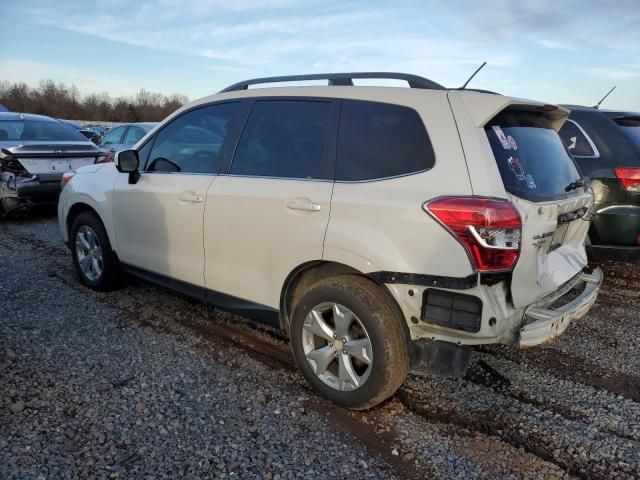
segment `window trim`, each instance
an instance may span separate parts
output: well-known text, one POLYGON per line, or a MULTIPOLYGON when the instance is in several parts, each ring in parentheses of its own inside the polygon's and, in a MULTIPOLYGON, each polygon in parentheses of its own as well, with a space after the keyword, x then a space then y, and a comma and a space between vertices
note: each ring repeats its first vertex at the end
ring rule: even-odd
POLYGON ((240 98, 235 98, 199 104, 185 110, 158 127, 158 130, 142 145, 135 151, 139 152, 147 143, 152 142, 149 153, 145 162, 143 169, 139 169, 139 174, 165 174, 188 175, 201 175, 216 176, 223 175, 235 151, 240 133, 238 126, 241 124, 243 127, 246 119, 249 100, 240 98), (175 121, 187 114, 199 109, 206 108, 229 103, 238 103, 240 109, 237 114, 236 123, 231 125, 221 146, 224 156, 220 169, 217 173, 191 172, 172 172, 150 171, 146 170, 157 138, 161 132, 175 121), (230 158, 226 157, 230 152, 230 158), (228 142, 232 142, 230 146, 228 142))
POLYGON ((335 168, 337 160, 337 146, 338 124, 341 107, 342 99, 330 97, 304 96, 266 96, 252 97, 248 99, 249 105, 240 129, 238 133, 230 160, 227 166, 220 175, 232 177, 254 178, 258 178, 274 180, 292 180, 326 182, 335 182, 335 168), (244 132, 251 114, 256 103, 263 101, 294 101, 327 103, 331 105, 330 119, 328 127, 328 151, 321 167, 323 172, 327 178, 310 178, 288 177, 257 175, 237 174, 231 173, 231 169, 236 156, 240 140, 244 132))
POLYGON ((571 151, 567 145, 567 149, 571 154, 574 158, 583 159, 596 159, 600 158, 600 153, 593 141, 580 124, 576 121, 570 118, 565 121, 573 123, 584 136, 595 155, 574 155, 571 151))

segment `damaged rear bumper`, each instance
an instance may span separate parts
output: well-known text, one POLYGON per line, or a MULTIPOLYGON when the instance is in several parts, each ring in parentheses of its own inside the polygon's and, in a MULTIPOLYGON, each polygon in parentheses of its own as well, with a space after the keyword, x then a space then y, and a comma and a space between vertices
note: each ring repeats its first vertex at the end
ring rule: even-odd
POLYGON ((533 305, 527 308, 525 312, 525 324, 520 330, 519 347, 527 347, 538 345, 552 340, 563 333, 568 327, 571 320, 583 317, 595 302, 603 277, 602 269, 597 268, 590 274, 582 273, 567 285, 533 305), (576 289, 580 290, 576 297, 564 304, 557 305, 566 296, 576 289))
POLYGON ((46 179, 39 178, 39 176, 34 176, 31 178, 24 178, 3 172, 3 177, 0 182, 0 199, 3 209, 7 212, 18 209, 29 208, 36 205, 49 205, 57 203, 61 190, 61 175, 48 175, 46 179))

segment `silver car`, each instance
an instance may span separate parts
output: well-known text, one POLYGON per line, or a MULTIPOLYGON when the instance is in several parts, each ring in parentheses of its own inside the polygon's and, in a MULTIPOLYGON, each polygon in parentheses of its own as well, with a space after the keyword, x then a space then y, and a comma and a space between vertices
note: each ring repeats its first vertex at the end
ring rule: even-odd
POLYGON ((155 122, 142 122, 138 123, 131 123, 119 125, 108 130, 104 135, 98 145, 101 151, 100 156, 97 163, 104 163, 113 161, 113 155, 118 151, 129 149, 141 139, 141 138, 158 124, 155 122))
POLYGON ((38 204, 56 204, 61 190, 61 181, 64 173, 96 162, 99 151, 97 147, 79 132, 63 122, 46 116, 8 112, 0 112, 0 216, 19 211, 25 211, 38 204))

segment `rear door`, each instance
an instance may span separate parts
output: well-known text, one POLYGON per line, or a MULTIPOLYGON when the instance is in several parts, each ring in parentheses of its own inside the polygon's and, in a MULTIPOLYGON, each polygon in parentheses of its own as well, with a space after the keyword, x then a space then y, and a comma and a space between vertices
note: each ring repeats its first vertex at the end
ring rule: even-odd
POLYGON ((543 296, 556 290, 580 272, 588 264, 584 244, 589 225, 587 212, 594 202, 591 189, 582 185, 580 173, 555 129, 558 123, 550 119, 547 110, 514 106, 506 109, 491 119, 484 128, 507 195, 520 212, 522 223, 520 256, 512 275, 511 289, 513 302, 516 307, 528 305, 543 296))
POLYGON ((328 222, 333 182, 333 167, 335 160, 335 128, 338 103, 331 100, 287 99, 257 99, 253 104, 239 140, 228 174, 219 176, 207 193, 204 227, 206 288, 278 309, 281 289, 290 272, 303 263, 322 259, 324 238, 328 222))

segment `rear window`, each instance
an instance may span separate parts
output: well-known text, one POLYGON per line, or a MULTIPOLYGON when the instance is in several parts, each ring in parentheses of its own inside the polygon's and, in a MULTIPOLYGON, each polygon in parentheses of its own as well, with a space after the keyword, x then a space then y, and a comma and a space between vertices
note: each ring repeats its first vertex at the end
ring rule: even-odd
POLYGON ((342 105, 338 137, 337 154, 336 181, 357 181, 378 179, 408 174, 426 170, 434 166, 435 159, 433 150, 423 123, 416 111, 408 107, 374 102, 345 100, 342 105))
POLYGON ((531 201, 547 201, 566 197, 576 192, 565 192, 565 187, 581 178, 578 170, 559 136, 544 115, 533 112, 507 110, 500 114, 487 124, 485 129, 506 190, 516 196, 531 201))
POLYGON ((27 120, 8 120, 0 121, 0 140, 21 141, 86 141, 86 138, 72 127, 61 122, 53 121, 27 120))
POLYGON ((616 123, 619 125, 626 135, 636 146, 640 148, 640 118, 625 118, 621 119, 615 119, 616 123))

